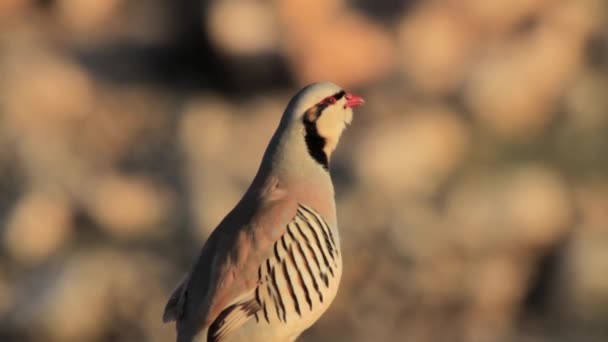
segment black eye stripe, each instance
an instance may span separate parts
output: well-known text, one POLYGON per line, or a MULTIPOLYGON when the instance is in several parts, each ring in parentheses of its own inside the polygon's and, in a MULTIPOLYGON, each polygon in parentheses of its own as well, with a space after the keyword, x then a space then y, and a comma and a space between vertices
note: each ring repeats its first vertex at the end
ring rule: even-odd
POLYGON ((326 170, 328 170, 329 159, 324 150, 326 143, 325 138, 320 135, 317 129, 316 121, 321 115, 324 109, 338 101, 346 95, 345 91, 343 90, 331 96, 336 100, 330 104, 324 100, 319 103, 307 111, 303 118, 303 122, 305 127, 305 139, 309 154, 316 161, 326 170))
POLYGON ((336 103, 338 101, 346 94, 344 90, 341 91, 331 96, 332 97, 336 100, 335 101, 331 103, 326 102, 326 100, 325 99, 316 105, 319 109, 319 115, 317 116, 320 116, 323 110, 329 106, 336 103))
POLYGON ((346 94, 344 90, 341 90, 341 91, 333 95, 333 96, 336 100, 337 101, 341 99, 341 98, 345 96, 345 94, 346 94))

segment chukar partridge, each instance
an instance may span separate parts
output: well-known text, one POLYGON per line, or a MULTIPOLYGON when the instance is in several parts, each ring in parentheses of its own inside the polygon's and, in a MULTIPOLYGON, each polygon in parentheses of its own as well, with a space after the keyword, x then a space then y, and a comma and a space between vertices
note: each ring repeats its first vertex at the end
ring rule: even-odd
POLYGON ((207 240, 194 267, 172 294, 166 306, 163 318, 165 322, 176 321, 177 342, 203 341, 210 342, 246 341, 250 342, 293 341, 325 312, 336 295, 342 271, 342 265, 333 186, 328 170, 330 158, 343 130, 352 118, 352 108, 363 104, 363 98, 346 92, 333 83, 323 82, 306 86, 291 99, 267 148, 256 176, 242 198, 220 223, 207 240))

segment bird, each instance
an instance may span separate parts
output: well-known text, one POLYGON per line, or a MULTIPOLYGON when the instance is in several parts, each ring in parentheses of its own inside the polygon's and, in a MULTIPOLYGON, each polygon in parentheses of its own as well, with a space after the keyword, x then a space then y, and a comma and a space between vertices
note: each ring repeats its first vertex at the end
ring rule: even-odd
POLYGON ((265 151, 256 175, 240 200, 208 237, 190 271, 175 289, 167 302, 163 316, 164 323, 175 321, 178 342, 200 341, 205 342, 284 342, 295 341, 302 332, 312 326, 328 308, 336 295, 342 272, 342 258, 337 221, 334 190, 329 170, 329 163, 343 131, 351 123, 354 108, 365 103, 362 97, 348 93, 332 82, 319 82, 308 85, 295 94, 289 102, 265 151))

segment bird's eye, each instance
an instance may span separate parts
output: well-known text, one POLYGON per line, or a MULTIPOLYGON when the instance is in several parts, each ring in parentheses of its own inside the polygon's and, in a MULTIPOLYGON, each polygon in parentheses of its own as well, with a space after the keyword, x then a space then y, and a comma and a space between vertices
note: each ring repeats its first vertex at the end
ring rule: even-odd
POLYGON ((329 97, 327 97, 323 102, 326 104, 330 105, 336 103, 336 101, 335 97, 331 96, 329 97))

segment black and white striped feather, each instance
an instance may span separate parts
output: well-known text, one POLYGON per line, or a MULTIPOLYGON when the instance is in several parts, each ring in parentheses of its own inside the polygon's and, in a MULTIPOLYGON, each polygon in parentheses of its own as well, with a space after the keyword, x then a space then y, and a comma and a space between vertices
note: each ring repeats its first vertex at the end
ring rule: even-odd
POLYGON ((252 315, 258 324, 283 324, 300 318, 312 312, 317 305, 323 304, 326 299, 326 294, 335 279, 340 262, 339 247, 330 227, 323 217, 310 207, 299 204, 295 218, 286 226, 286 231, 273 246, 272 253, 258 269, 258 285, 255 290, 254 298, 250 301, 233 305, 224 310, 218 318, 211 326, 208 333, 208 342, 219 342, 233 330, 240 326, 252 315))

